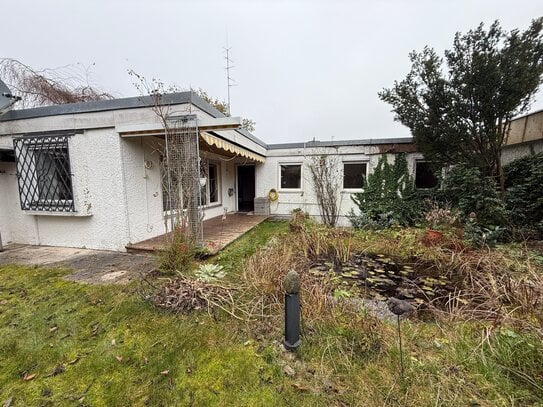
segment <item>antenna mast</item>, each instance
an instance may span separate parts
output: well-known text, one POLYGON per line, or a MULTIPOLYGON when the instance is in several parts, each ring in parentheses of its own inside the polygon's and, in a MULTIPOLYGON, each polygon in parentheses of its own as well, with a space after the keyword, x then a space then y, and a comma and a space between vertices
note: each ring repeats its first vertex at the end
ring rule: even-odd
POLYGON ((228 113, 229 117, 231 114, 231 105, 230 88, 235 85, 235 80, 230 76, 230 72, 234 67, 234 66, 230 64, 233 62, 230 57, 230 53, 231 47, 228 47, 228 40, 227 42, 227 46, 224 48, 225 52, 226 67, 227 85, 227 93, 228 113))

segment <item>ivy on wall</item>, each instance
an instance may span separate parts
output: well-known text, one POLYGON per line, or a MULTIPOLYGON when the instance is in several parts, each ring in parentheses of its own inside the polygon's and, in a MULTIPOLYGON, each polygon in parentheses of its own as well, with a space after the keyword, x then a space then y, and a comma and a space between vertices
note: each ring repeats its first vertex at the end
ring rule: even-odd
POLYGON ((350 215, 350 219, 354 227, 372 226, 377 227, 387 227, 395 224, 405 226, 414 224, 421 217, 421 202, 414 185, 414 181, 409 172, 406 157, 404 153, 397 154, 393 164, 389 163, 386 155, 381 156, 377 165, 373 172, 364 179, 363 191, 352 195, 351 198, 360 211, 357 215, 353 210, 350 215))

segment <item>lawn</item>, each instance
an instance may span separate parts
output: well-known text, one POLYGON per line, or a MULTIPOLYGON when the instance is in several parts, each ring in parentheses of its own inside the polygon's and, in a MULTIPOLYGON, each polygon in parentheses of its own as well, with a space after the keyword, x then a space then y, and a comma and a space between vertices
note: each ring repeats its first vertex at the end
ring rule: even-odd
MULTIPOLYGON (((154 308, 142 294, 139 283, 123 286, 97 286, 65 281, 62 277, 70 270, 4 266, 0 270, 0 403, 14 406, 61 405, 115 406, 238 405, 256 406, 327 405, 402 406, 471 405, 478 406, 543 405, 543 343, 533 332, 506 326, 494 327, 473 320, 437 321, 407 320, 402 324, 406 369, 404 377, 400 379, 396 325, 376 320, 363 311, 354 316, 334 311, 334 318, 305 321, 303 343, 295 355, 280 350, 281 316, 253 324, 237 320, 224 313, 197 312, 177 315, 154 308)), ((285 236, 287 223, 266 222, 240 239, 211 261, 221 263, 229 272, 229 281, 240 279, 246 262, 273 236, 285 236)), ((375 239, 366 236, 357 238, 360 245, 377 244, 375 239)))

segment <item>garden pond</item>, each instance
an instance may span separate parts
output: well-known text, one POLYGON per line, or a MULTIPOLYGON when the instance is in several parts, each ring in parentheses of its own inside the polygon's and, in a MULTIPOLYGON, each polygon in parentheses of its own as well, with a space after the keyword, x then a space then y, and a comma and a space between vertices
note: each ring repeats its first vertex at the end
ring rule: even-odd
POLYGON ((375 255, 363 253, 354 254, 348 262, 332 262, 325 260, 314 262, 308 271, 313 275, 331 277, 338 285, 338 289, 357 291, 362 295, 378 301, 383 301, 390 297, 394 297, 405 300, 418 307, 435 299, 446 296, 453 288, 451 281, 445 276, 435 275, 429 269, 414 263, 402 263, 380 254, 375 255))

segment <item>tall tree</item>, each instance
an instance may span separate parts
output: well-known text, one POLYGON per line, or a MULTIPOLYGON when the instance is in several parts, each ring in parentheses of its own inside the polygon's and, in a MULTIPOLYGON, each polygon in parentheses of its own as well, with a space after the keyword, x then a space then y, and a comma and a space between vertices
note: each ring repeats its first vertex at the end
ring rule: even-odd
POLYGON ((418 148, 426 157, 442 166, 460 162, 480 168, 485 175, 498 177, 503 191, 504 179, 501 161, 501 149, 506 141, 512 118, 527 111, 542 81, 543 69, 543 18, 534 19, 527 31, 521 32, 517 29, 507 32, 495 21, 486 31, 483 23, 464 34, 456 33, 452 49, 446 50, 442 59, 432 48, 425 47, 422 52, 412 52, 409 56, 412 66, 405 79, 394 82, 394 86, 379 93, 380 99, 392 105, 396 120, 410 128, 418 148))

